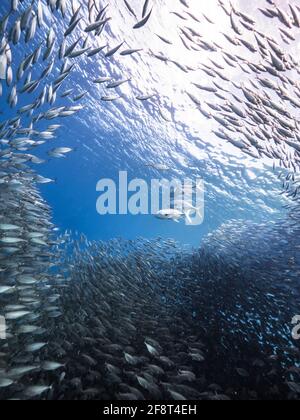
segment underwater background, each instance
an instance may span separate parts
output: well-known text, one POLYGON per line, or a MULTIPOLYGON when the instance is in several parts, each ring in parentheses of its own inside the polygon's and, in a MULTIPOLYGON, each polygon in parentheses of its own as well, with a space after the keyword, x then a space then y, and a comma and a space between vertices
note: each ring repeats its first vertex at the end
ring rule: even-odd
POLYGON ((300 12, 295 1, 212 1, 186 0, 124 1, 2 0, 0 6, 0 59, 1 93, 0 102, 0 315, 6 319, 6 337, 0 341, 0 399, 110 399, 131 400, 299 399, 300 389, 299 342, 292 337, 292 320, 300 311, 299 278, 300 266, 298 173, 300 148, 299 115, 300 102, 299 69, 300 12), (99 215, 96 210, 98 180, 109 178, 118 181, 120 171, 128 171, 128 179, 203 179, 205 184, 205 212, 203 224, 194 227, 149 215, 99 215), (113 81, 121 86, 108 88, 113 81))

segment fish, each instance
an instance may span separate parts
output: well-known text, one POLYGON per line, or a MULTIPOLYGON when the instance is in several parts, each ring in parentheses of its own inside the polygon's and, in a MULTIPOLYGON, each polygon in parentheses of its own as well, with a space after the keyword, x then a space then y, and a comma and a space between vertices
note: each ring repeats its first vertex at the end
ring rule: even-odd
POLYGON ((82 19, 83 18, 79 18, 77 19, 73 22, 70 25, 66 31, 65 30, 64 36, 67 37, 72 34, 72 33, 75 29, 82 19))
POLYGON ((56 362, 50 361, 44 361, 41 366, 43 370, 48 371, 55 371, 65 366, 61 364, 56 362))
POLYGON ((122 97, 118 96, 109 96, 105 95, 101 97, 101 100, 105 102, 112 102, 116 101, 122 97))
POLYGON ((110 82, 111 80, 111 78, 109 77, 101 77, 99 78, 98 78, 92 81, 94 82, 92 83, 101 84, 106 82, 110 82))
MULTIPOLYGON (((3 6, 0 25, 0 76, 3 114, 0 127, 0 307, 4 312, 6 340, 0 340, 0 399, 78 399, 187 400, 298 399, 299 386, 296 378, 299 354, 286 324, 299 308, 297 284, 299 244, 299 140, 297 113, 300 106, 297 57, 293 49, 283 48, 282 40, 294 46, 299 20, 299 7, 293 3, 277 7, 270 0, 267 7, 248 17, 238 6, 219 1, 218 11, 224 15, 223 35, 215 23, 214 30, 224 41, 216 41, 201 25, 214 24, 212 19, 204 13, 197 16, 190 12, 188 0, 177 1, 178 11, 169 10, 171 19, 176 21, 177 39, 161 28, 147 28, 150 36, 157 37, 169 47, 167 52, 142 40, 143 48, 130 48, 129 39, 111 49, 117 41, 111 31, 117 21, 108 17, 106 8, 95 2, 35 1, 12 1, 3 6), (72 117, 83 110, 82 99, 88 102, 90 90, 74 89, 72 75, 99 54, 96 60, 113 57, 120 72, 114 72, 108 67, 86 78, 90 84, 107 84, 102 88, 115 89, 130 81, 127 87, 130 91, 137 81, 125 77, 139 58, 148 61, 150 73, 158 65, 179 75, 174 81, 187 102, 181 108, 192 106, 201 136, 203 117, 210 120, 206 127, 216 139, 186 139, 186 146, 190 151, 193 168, 201 166, 209 181, 209 198, 231 195, 244 217, 243 195, 235 197, 229 185, 237 171, 243 186, 254 185, 258 171, 243 164, 234 167, 235 158, 226 153, 219 155, 229 164, 222 166, 213 156, 219 148, 236 148, 239 155, 255 159, 264 167, 265 158, 274 161, 272 174, 262 171, 261 188, 267 188, 269 177, 281 166, 280 178, 281 194, 288 199, 287 214, 281 222, 232 220, 226 197, 221 204, 226 221, 205 236, 196 250, 189 250, 172 240, 123 239, 99 242, 69 232, 59 233, 53 222, 51 208, 42 196, 39 186, 60 181, 40 175, 38 166, 48 162, 38 152, 45 147, 49 157, 65 157, 77 149, 49 143, 59 140, 63 119, 72 117), (184 57, 174 57, 178 40, 199 65, 191 66, 184 57), (206 159, 198 158, 198 147, 204 150, 204 143, 210 150, 206 159), (225 182, 221 187, 214 183, 213 171, 225 182), (146 53, 126 62, 123 57, 134 55, 142 51, 146 53), (99 46, 96 36, 105 36, 104 46, 99 46), (275 33, 267 33, 271 25, 275 33), (240 76, 232 78, 233 71, 240 76)), ((132 94, 137 101, 148 101, 154 118, 164 115, 164 85, 144 89, 155 94, 132 94)), ((174 208, 161 210, 156 216, 161 219, 179 221, 191 215, 192 208, 188 201, 173 195, 174 208)), ((128 1, 124 0, 124 7, 136 20, 134 29, 144 28, 155 11, 146 0, 139 16, 128 1)), ((98 85, 102 102, 116 101, 127 96, 106 95, 98 85)), ((172 170, 165 164, 143 165, 159 171, 172 170)), ((169 163, 181 145, 179 141, 170 146, 169 163)), ((258 199, 259 210, 270 203, 258 199)), ((182 131, 187 127, 174 119, 182 131)), ((270 208, 276 192, 271 191, 270 208)))
POLYGON ((138 95, 136 98, 137 100, 142 101, 148 101, 148 100, 153 98, 154 96, 155 98, 155 94, 150 94, 148 95, 138 95))
POLYGON ((132 55, 139 52, 143 51, 143 49, 128 49, 123 51, 119 54, 122 56, 127 56, 132 55))
POLYGON ((35 385, 36 386, 31 386, 26 388, 25 393, 26 396, 32 398, 40 396, 48 391, 52 390, 51 389, 51 386, 35 385))
POLYGON ((171 41, 164 37, 160 35, 156 34, 159 39, 160 39, 165 43, 169 45, 172 45, 173 44, 172 41, 171 41))
POLYGON ((12 385, 13 383, 14 382, 10 379, 6 378, 0 378, 0 388, 6 388, 12 385))
POLYGON ((170 209, 165 209, 159 210, 155 216, 156 216, 156 218, 164 220, 171 220, 177 223, 184 217, 191 223, 190 214, 191 210, 184 211, 176 209, 170 209))
POLYGON ((23 376, 28 374, 39 369, 39 367, 38 365, 32 366, 26 365, 28 366, 21 366, 14 368, 11 369, 7 371, 7 376, 13 380, 15 380, 15 381, 19 378, 23 377, 23 376))
POLYGON ((134 25, 133 29, 139 29, 145 26, 148 22, 152 14, 153 10, 152 8, 149 13, 140 21, 134 25))
POLYGON ((131 6, 127 0, 124 0, 125 5, 128 10, 131 14, 132 15, 137 19, 137 18, 136 14, 131 6))
POLYGON ((28 316, 26 315, 30 315, 31 312, 27 311, 18 311, 14 312, 10 312, 5 315, 5 319, 8 320, 14 320, 22 318, 28 316))
POLYGON ((147 12, 149 4, 149 0, 145 0, 145 2, 143 6, 142 17, 144 18, 147 14, 147 12))
POLYGON ((89 51, 87 55, 89 57, 93 57, 101 52, 106 46, 106 45, 103 46, 89 51))
POLYGON ((116 52, 118 52, 121 47, 123 46, 124 42, 121 43, 115 47, 111 49, 109 49, 105 55, 105 57, 109 58, 110 57, 114 56, 116 52))
POLYGON ((52 148, 51 153, 66 154, 67 154, 73 151, 74 149, 67 147, 59 147, 54 149, 53 150, 52 148))
POLYGON ((125 80, 114 81, 116 82, 111 82, 107 85, 106 86, 107 89, 113 89, 119 87, 124 84, 129 82, 132 79, 123 79, 125 80))
POLYGON ((111 18, 106 18, 102 20, 100 20, 92 24, 87 26, 85 30, 85 32, 90 33, 88 32, 96 31, 101 27, 105 25, 105 24, 111 20, 111 18))

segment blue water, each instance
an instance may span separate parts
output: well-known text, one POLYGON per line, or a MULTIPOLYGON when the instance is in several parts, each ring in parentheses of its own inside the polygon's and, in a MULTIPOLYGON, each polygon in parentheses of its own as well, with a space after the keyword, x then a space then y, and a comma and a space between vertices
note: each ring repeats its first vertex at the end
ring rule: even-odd
MULTIPOLYGON (((100 55, 92 59, 85 57, 75 61, 75 69, 58 92, 74 87, 74 96, 86 90, 87 96, 78 103, 85 107, 78 115, 59 121, 63 125, 57 132, 57 138, 35 151, 38 156, 47 158, 46 151, 59 146, 67 146, 77 149, 65 159, 52 160, 36 168, 41 175, 57 180, 54 185, 43 186, 40 191, 53 209, 53 220, 62 231, 71 230, 86 234, 89 239, 104 240, 117 237, 132 238, 140 236, 148 238, 172 238, 186 244, 198 246, 202 237, 228 220, 236 219, 260 221, 277 219, 285 215, 282 206, 285 202, 280 195, 281 184, 272 168, 272 162, 256 160, 244 155, 237 149, 217 139, 211 131, 211 125, 187 100, 184 90, 186 76, 177 68, 171 68, 150 58, 147 50, 139 55, 123 58, 117 55, 109 60, 100 55), (141 178, 149 181, 153 178, 203 178, 205 183, 205 219, 201 226, 187 227, 184 222, 178 223, 159 220, 152 216, 100 216, 96 211, 96 201, 99 195, 96 191, 96 184, 100 178, 118 179, 119 171, 127 170, 129 179, 141 178), (93 84, 91 80, 104 75, 109 75, 117 80, 126 77, 132 78, 130 82, 116 90, 123 98, 113 103, 102 103, 103 88, 93 84), (150 101, 142 103, 135 100, 135 95, 152 92, 157 95, 150 101), (148 167, 148 164, 167 164, 171 171, 163 174, 148 167), (173 122, 164 122, 157 112, 157 104, 173 122)), ((122 23, 127 17, 123 7, 115 5, 110 7, 120 20, 114 34, 109 28, 102 42, 114 46, 125 37, 128 45, 143 46, 143 37, 149 37, 149 45, 153 42, 151 26, 138 33, 127 33, 122 23)), ((9 90, 4 86, 1 120, 15 115, 15 110, 11 111, 4 102, 9 90)), ((24 52, 17 46, 12 46, 13 58, 16 68, 24 52)), ((24 95, 20 96, 18 107, 28 104, 35 95, 24 95)), ((57 19, 54 26, 58 41, 62 39, 61 21, 57 19)), ((40 63, 32 69, 32 78, 38 77, 45 65, 40 63)), ((74 105, 71 100, 58 98, 54 106, 74 105)), ((46 37, 46 30, 38 33, 35 42, 46 37)), ((56 61, 54 75, 58 75, 62 62, 56 61)), ((158 49, 167 48, 156 42, 152 45, 158 49)), ((0 10, 4 10, 9 2, 4 0, 0 10)), ((46 128, 47 124, 42 123, 39 127, 46 128)), ((167 28, 157 26, 162 32, 167 28)), ((75 32, 70 39, 76 39, 75 32)), ((161 23, 154 21, 152 25, 161 23)))

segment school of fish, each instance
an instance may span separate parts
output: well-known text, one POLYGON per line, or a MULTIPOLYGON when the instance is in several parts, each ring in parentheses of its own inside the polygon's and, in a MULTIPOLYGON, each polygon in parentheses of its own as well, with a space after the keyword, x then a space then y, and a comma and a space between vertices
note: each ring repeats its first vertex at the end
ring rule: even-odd
MULTIPOLYGON (((83 1, 53 0, 7 0, 7 10, 0 18, 0 84, 1 110, 9 109, 10 118, 0 122, 0 314, 6 318, 6 340, 0 340, 0 399, 120 399, 124 400, 163 399, 298 399, 300 394, 299 344, 291 339, 291 319, 300 309, 298 280, 300 262, 299 249, 300 137, 298 115, 300 106, 299 61, 296 56, 285 52, 285 45, 294 45, 300 26, 300 8, 294 1, 286 2, 284 9, 271 0, 259 12, 264 20, 273 22, 278 31, 278 38, 270 37, 256 21, 228 1, 219 0, 219 5, 228 19, 228 26, 221 30, 228 44, 228 49, 208 39, 201 31, 201 20, 216 25, 209 16, 190 13, 188 0, 176 0, 179 36, 185 49, 212 55, 211 65, 203 64, 199 70, 199 82, 192 84, 186 95, 204 117, 215 123, 214 135, 257 159, 266 157, 274 161, 274 170, 283 184, 283 194, 289 198, 287 219, 278 224, 263 226, 232 221, 207 237, 201 249, 193 252, 185 250, 172 241, 113 241, 106 243, 92 243, 83 236, 74 239, 70 232, 59 236, 52 222, 51 210, 40 194, 39 186, 57 181, 41 176, 36 168, 47 162, 39 156, 38 148, 48 146, 48 159, 65 158, 73 148, 52 145, 66 121, 84 109, 80 102, 90 93, 86 91, 63 90, 64 82, 74 74, 78 60, 120 60, 129 55, 150 54, 155 65, 156 60, 176 66, 185 74, 196 70, 148 47, 150 52, 112 40, 109 46, 101 41, 102 34, 111 32, 110 5, 96 0, 83 1), (241 67, 245 78, 240 82, 230 79, 230 68, 241 67), (202 93, 212 95, 212 102, 202 100, 202 93), (210 77, 211 83, 203 84, 201 74, 210 77), (64 25, 64 32, 56 31, 56 22, 64 25)), ((138 31, 147 26, 159 8, 155 1, 147 0, 138 11, 125 0, 121 4, 136 21, 132 29, 138 31)), ((102 76, 91 81, 91 85, 105 85, 102 102, 113 102, 120 99, 118 87, 135 81, 127 77, 117 80, 112 77, 102 76)), ((146 93, 135 97, 137 101, 156 103, 156 96, 146 93)), ((162 45, 172 46, 172 41, 157 33, 162 45)), ((160 119, 167 123, 172 122, 160 107, 160 119)))

